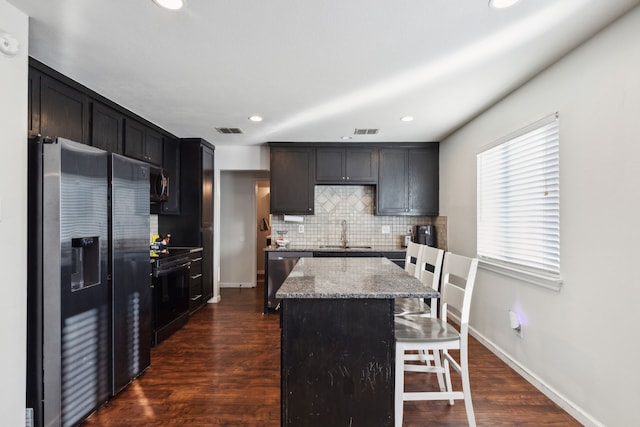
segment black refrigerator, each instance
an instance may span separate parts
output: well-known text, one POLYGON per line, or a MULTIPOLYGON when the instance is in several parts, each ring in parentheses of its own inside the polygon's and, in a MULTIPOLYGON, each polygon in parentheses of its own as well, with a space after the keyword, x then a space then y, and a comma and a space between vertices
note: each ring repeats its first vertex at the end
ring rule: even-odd
POLYGON ((35 426, 76 426, 118 390, 122 371, 133 378, 148 366, 150 357, 150 293, 148 245, 149 231, 149 188, 148 165, 116 156, 95 148, 60 138, 52 141, 31 139, 29 149, 29 241, 27 364, 27 407, 33 409, 32 419, 35 426), (136 222, 123 231, 119 211, 135 212, 146 219, 146 225, 136 222), (145 207, 138 201, 147 199, 145 207), (119 240, 124 235, 124 243, 119 240))

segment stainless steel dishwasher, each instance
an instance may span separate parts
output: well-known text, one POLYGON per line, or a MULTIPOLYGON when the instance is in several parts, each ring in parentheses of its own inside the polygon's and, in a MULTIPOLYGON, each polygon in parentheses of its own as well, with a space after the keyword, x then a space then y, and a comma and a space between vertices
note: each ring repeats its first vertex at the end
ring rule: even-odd
POLYGON ((265 314, 269 312, 278 311, 280 307, 280 299, 276 298, 275 294, 297 263, 300 257, 313 257, 313 252, 271 251, 267 252, 266 274, 267 278, 265 285, 264 310, 265 314))

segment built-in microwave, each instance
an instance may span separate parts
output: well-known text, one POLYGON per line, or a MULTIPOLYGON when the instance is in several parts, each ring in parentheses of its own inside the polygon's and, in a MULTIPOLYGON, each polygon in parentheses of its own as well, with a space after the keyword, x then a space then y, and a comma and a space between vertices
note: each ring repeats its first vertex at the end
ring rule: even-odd
POLYGON ((162 169, 158 168, 150 167, 150 202, 158 202, 167 201, 169 198, 169 177, 165 175, 162 169))

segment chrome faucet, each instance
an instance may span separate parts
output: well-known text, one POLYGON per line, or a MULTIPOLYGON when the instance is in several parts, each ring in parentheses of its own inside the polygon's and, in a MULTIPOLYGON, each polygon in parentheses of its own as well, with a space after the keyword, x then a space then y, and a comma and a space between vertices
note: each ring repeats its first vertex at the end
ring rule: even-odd
POLYGON ((341 244, 343 248, 346 248, 347 244, 347 222, 346 220, 342 220, 341 223, 341 244))

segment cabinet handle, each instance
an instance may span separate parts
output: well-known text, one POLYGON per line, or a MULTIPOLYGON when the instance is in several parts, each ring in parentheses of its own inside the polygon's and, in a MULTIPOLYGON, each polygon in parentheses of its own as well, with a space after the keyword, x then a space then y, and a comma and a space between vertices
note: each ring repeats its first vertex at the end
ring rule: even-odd
POLYGON ((197 279, 203 276, 201 275, 203 274, 198 274, 194 276, 191 276, 191 279, 197 279))
POLYGON ((191 301, 195 301, 201 298, 203 296, 201 295, 197 295, 193 297, 191 297, 191 301))
POLYGON ((347 180, 351 179, 349 178, 351 177, 346 177, 347 180))
POLYGON ((192 260, 192 264, 194 262, 202 261, 202 257, 198 257, 200 258, 196 258, 192 260))

